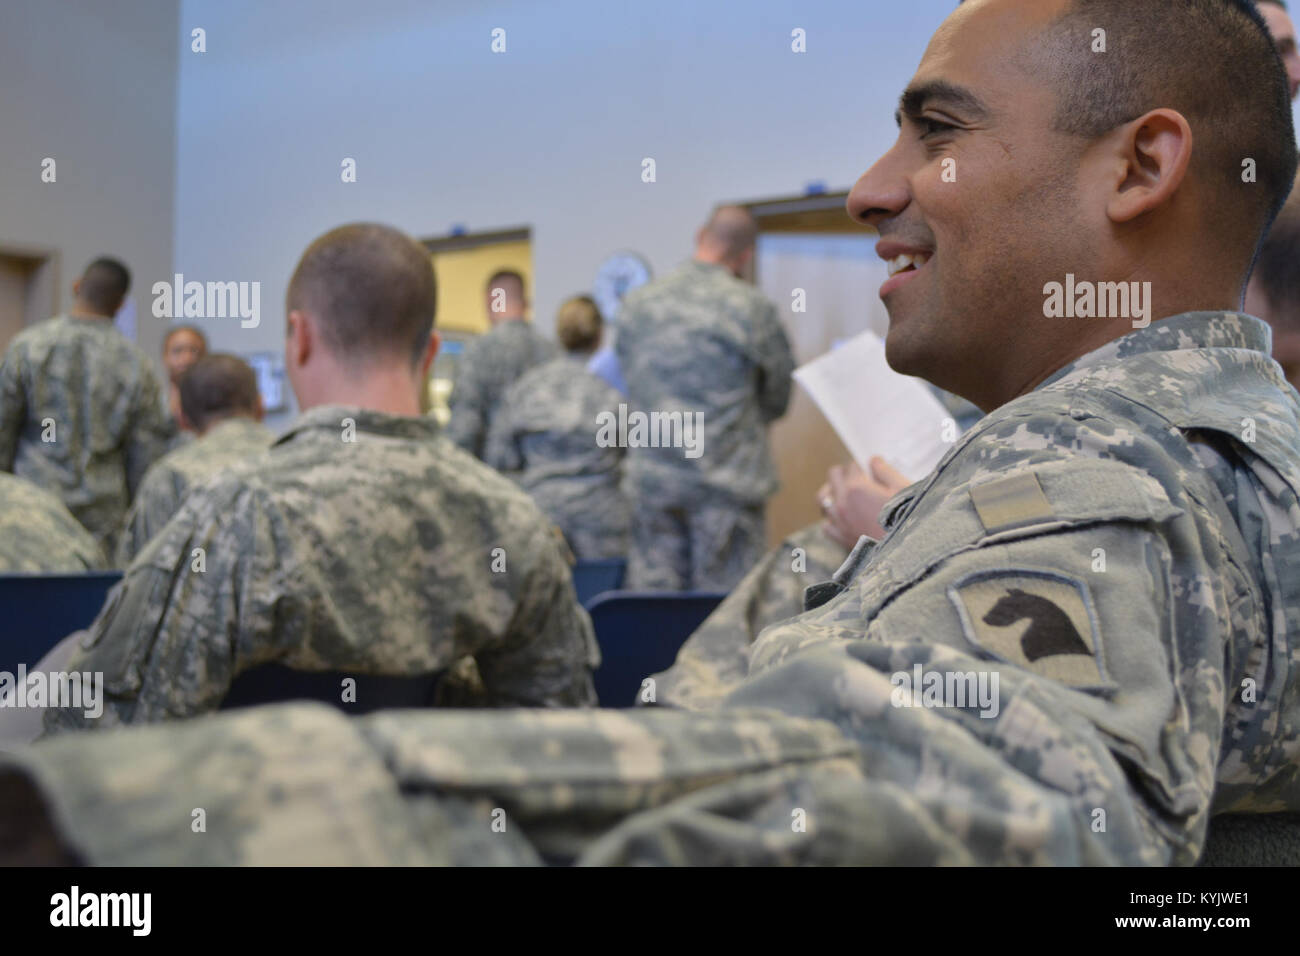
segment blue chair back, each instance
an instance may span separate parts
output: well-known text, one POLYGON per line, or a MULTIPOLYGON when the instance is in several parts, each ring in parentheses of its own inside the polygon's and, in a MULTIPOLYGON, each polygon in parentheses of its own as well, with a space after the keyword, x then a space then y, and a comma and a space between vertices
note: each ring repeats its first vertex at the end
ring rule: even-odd
POLYGON ((576 595, 579 603, 587 607, 594 598, 604 592, 618 590, 622 585, 626 568, 626 559, 613 559, 581 560, 576 563, 572 572, 576 595))
POLYGON ((298 700, 310 700, 329 704, 348 714, 362 714, 391 708, 420 708, 434 706, 441 673, 411 676, 382 676, 357 673, 295 670, 278 663, 268 663, 245 671, 237 676, 220 706, 221 710, 298 700), (355 701, 343 701, 343 681, 349 678, 355 681, 355 701))
POLYGON ((632 707, 644 679, 671 666, 683 644, 724 598, 726 594, 707 592, 618 592, 598 596, 588 606, 603 661, 593 678, 601 707, 632 707))
POLYGON ((122 579, 121 571, 66 574, 0 574, 0 649, 0 671, 15 673, 20 663, 32 667, 56 644, 66 636, 93 623, 112 587, 122 579))

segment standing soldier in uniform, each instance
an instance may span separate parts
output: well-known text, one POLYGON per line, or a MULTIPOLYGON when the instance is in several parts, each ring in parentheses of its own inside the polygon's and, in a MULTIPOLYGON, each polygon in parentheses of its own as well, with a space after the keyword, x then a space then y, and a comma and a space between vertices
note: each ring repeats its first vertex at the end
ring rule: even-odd
POLYGON ((585 366, 602 338, 603 320, 595 302, 588 296, 577 296, 565 302, 559 310, 555 329, 565 354, 531 369, 508 389, 488 435, 484 462, 514 478, 562 532, 577 560, 619 558, 626 556, 629 521, 628 502, 620 486, 625 449, 615 444, 603 447, 596 441, 601 415, 616 415, 621 396, 585 366))
POLYGON ((73 286, 75 302, 71 311, 26 329, 12 340, 0 366, 0 471, 9 471, 57 494, 79 521, 95 536, 106 555, 112 555, 123 518, 146 469, 164 450, 160 391, 151 360, 117 330, 112 321, 130 286, 129 271, 117 260, 102 258, 93 261, 73 286))
POLYGON ((633 505, 633 534, 628 575, 630 588, 728 590, 759 560, 765 549, 765 504, 778 485, 768 446, 767 425, 785 413, 791 393, 792 353, 775 308, 755 287, 739 278, 748 269, 755 252, 757 225, 747 209, 721 206, 697 233, 694 257, 676 271, 629 293, 622 306, 616 348, 632 412, 701 415, 704 442, 701 453, 693 457, 674 447, 630 447, 628 454, 628 486, 633 505))
POLYGON ((179 380, 180 422, 197 437, 163 456, 146 473, 119 538, 116 564, 124 569, 181 506, 190 490, 224 469, 258 455, 269 447, 275 435, 262 424, 264 409, 253 368, 235 355, 215 354, 198 359, 179 380))
POLYGON ((524 279, 514 270, 501 270, 490 277, 487 288, 489 331, 468 344, 458 364, 455 383, 449 400, 451 416, 447 429, 448 438, 476 457, 482 458, 488 433, 506 390, 527 370, 555 356, 556 346, 538 334, 525 316, 524 279))

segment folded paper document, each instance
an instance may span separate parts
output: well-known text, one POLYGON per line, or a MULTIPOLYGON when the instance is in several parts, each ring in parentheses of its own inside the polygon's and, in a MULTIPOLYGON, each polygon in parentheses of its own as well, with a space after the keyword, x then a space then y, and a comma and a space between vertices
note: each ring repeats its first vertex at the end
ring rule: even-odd
POLYGON ((872 455, 880 455, 911 479, 918 480, 930 472, 948 450, 957 434, 949 413, 922 380, 896 373, 886 363, 884 341, 869 331, 848 340, 794 371, 795 380, 808 392, 855 459, 865 469, 872 455))

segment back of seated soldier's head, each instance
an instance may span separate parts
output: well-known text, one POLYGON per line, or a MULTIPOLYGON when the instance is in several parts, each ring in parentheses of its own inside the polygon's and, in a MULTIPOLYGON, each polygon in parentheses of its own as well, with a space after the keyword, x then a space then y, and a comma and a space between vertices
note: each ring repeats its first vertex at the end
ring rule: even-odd
POLYGON ((899 103, 899 140, 853 187, 847 205, 850 216, 879 229, 878 253, 896 273, 880 292, 891 317, 886 356, 895 370, 927 379, 990 410, 1026 392, 1078 357, 1158 319, 1196 310, 1236 311, 1257 246, 1290 190, 1297 164, 1289 84, 1266 28, 1251 0, 964 0, 938 28, 899 103), (1115 315, 1060 313, 1047 299, 1070 282, 1114 290, 1115 315), (1143 301, 1122 306, 1135 287, 1143 301))
POLYGON ((78 311, 106 317, 113 317, 121 307, 130 288, 130 273, 126 266, 118 260, 107 257, 100 257, 91 262, 74 285, 73 289, 78 311))
POLYGON ((261 421, 264 412, 255 372, 247 362, 235 355, 215 353, 199 359, 182 375, 179 385, 181 408, 184 418, 193 429, 202 434, 222 421, 234 417, 243 417, 261 421))
POLYGON ((419 397, 439 342, 433 330, 436 290, 432 261, 424 248, 399 230, 381 224, 363 223, 341 226, 317 238, 302 255, 289 283, 286 300, 287 321, 286 371, 302 409, 326 403, 360 404, 405 414, 419 414, 419 397))
POLYGON ((1275 221, 1260 251, 1245 297, 1244 310, 1267 321, 1273 330, 1273 355, 1282 367, 1289 381, 1300 389, 1300 193, 1294 192, 1275 221))
POLYGON ((593 353, 600 344, 603 330, 603 319, 596 303, 589 295, 579 295, 566 300, 561 306, 557 314, 556 327, 557 336, 562 346, 567 352, 580 355, 593 353))

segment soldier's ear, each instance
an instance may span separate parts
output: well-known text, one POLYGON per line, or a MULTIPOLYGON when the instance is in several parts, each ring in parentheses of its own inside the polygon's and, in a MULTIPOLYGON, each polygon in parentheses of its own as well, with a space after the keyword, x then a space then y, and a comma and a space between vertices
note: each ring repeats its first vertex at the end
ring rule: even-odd
POLYGON ((1190 162, 1193 137, 1187 120, 1177 111, 1160 107, 1115 130, 1099 148, 1099 164, 1108 183, 1107 214, 1113 223, 1131 222, 1142 215, 1169 204, 1185 180, 1190 162))
POLYGON ((286 341, 286 359, 292 366, 297 367, 304 365, 310 357, 315 347, 313 332, 310 321, 304 313, 298 310, 292 310, 288 316, 288 335, 286 341))
POLYGON ((430 369, 440 347, 440 335, 434 330, 430 335, 429 340, 426 345, 419 364, 419 377, 422 382, 427 380, 430 369))

